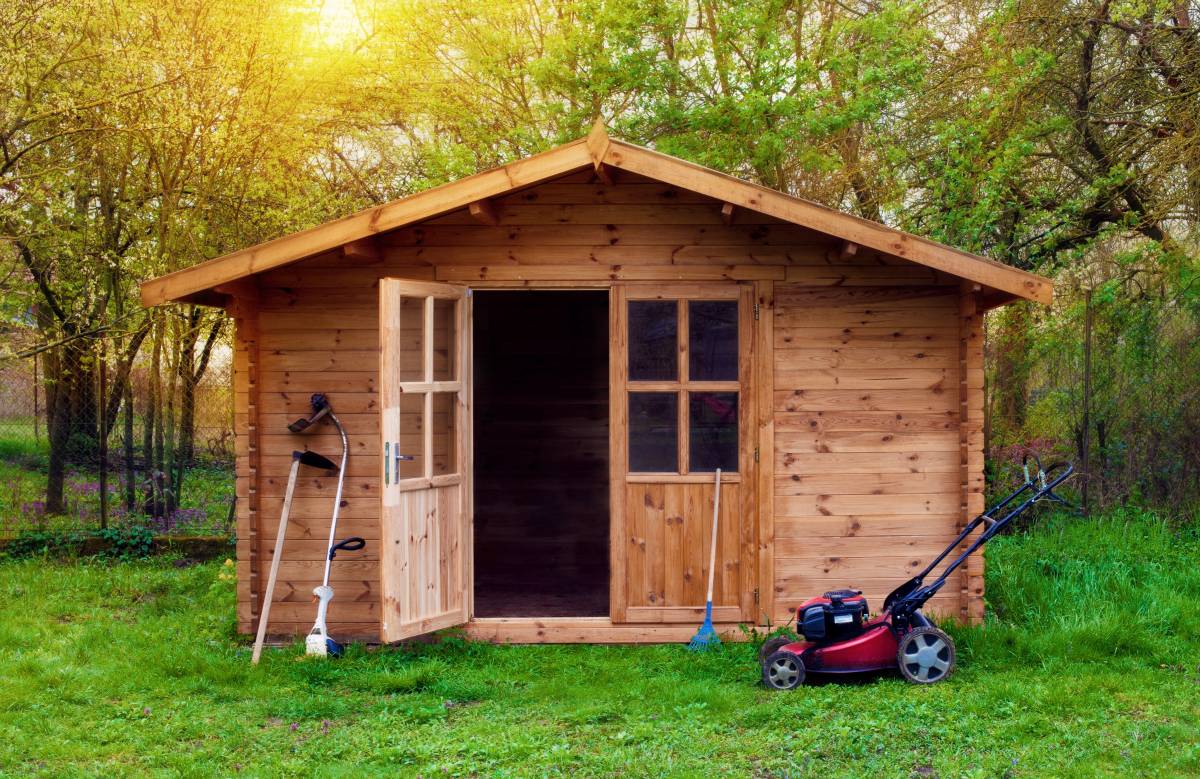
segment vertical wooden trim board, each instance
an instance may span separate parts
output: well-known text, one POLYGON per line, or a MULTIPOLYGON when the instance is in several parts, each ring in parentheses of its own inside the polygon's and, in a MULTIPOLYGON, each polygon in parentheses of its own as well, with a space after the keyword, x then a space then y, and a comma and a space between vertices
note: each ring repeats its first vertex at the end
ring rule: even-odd
POLYGON ((239 586, 238 603, 239 630, 249 633, 256 632, 262 608, 260 600, 264 591, 260 561, 262 539, 259 493, 261 434, 260 408, 261 370, 258 290, 252 278, 236 285, 236 291, 228 299, 227 312, 235 321, 235 417, 245 414, 241 425, 235 425, 235 442, 236 458, 239 464, 237 524, 237 557, 247 570, 245 592, 239 586), (240 436, 236 436, 238 426, 245 432, 240 436))
POLYGON ((615 284, 610 290, 610 346, 609 350, 610 372, 610 617, 613 622, 623 622, 626 618, 626 557, 623 552, 626 534, 627 413, 626 383, 627 379, 627 362, 626 356, 627 339, 625 311, 627 301, 625 287, 615 284))
POLYGON ((754 298, 758 308, 758 317, 755 323, 755 357, 757 374, 755 380, 755 402, 757 418, 757 485, 753 493, 757 501, 758 519, 758 576, 756 585, 760 600, 756 605, 756 623, 769 624, 774 606, 774 432, 774 281, 764 281, 755 283, 754 298))
MULTIPOLYGON (((984 367, 983 362, 983 317, 980 309, 977 285, 963 284, 960 300, 960 452, 962 471, 963 500, 961 510, 963 524, 984 511, 983 444, 984 367)), ((967 623, 978 624, 984 619, 984 550, 980 549, 968 559, 962 574, 963 605, 961 616, 967 623)))

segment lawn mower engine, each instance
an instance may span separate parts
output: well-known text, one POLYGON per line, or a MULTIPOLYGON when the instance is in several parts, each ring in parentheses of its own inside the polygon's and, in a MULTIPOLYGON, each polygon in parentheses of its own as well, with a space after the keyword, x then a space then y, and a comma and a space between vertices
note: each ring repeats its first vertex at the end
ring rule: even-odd
POLYGON ((847 589, 826 592, 823 596, 812 598, 799 606, 797 610, 798 631, 810 642, 821 643, 840 641, 852 638, 860 634, 867 619, 868 604, 861 592, 847 589))

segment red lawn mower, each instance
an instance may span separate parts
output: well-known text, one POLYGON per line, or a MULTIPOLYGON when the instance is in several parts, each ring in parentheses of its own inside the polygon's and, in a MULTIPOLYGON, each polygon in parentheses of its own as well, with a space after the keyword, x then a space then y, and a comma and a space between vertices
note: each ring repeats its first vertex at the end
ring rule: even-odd
POLYGON ((796 610, 797 628, 804 640, 781 636, 768 639, 760 653, 763 683, 773 690, 791 690, 803 684, 807 673, 834 674, 862 673, 896 668, 911 683, 929 684, 945 680, 955 668, 955 647, 952 639, 919 610, 945 585, 948 577, 973 553, 1034 504, 1047 499, 1074 508, 1052 491, 1072 475, 1074 466, 1060 462, 1044 470, 1035 455, 1036 473, 1031 476, 1028 455, 1023 460, 1024 483, 1015 491, 967 524, 957 538, 925 569, 892 591, 885 600, 882 613, 869 620, 867 603, 861 592, 848 589, 831 591, 802 603, 796 610), (923 580, 979 527, 983 532, 928 585, 923 580), (997 519, 997 515, 1026 493, 1026 500, 997 519))

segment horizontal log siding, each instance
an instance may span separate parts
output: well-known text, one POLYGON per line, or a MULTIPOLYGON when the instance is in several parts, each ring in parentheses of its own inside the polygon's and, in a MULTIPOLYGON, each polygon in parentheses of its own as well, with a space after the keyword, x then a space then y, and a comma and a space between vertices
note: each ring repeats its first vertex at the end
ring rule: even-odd
MULTIPOLYGON (((981 478, 981 459, 965 470, 961 452, 967 435, 960 416, 960 361, 983 356, 977 342, 962 349, 959 288, 951 284, 897 285, 890 269, 854 268, 854 283, 834 286, 808 282, 776 283, 774 290, 774 566, 773 621, 786 622, 799 602, 828 590, 849 587, 863 590, 873 608, 881 606, 885 594, 929 562, 950 541, 962 521, 964 473, 981 478)), ((933 601, 933 610, 958 616, 965 602, 961 586, 952 585, 933 601)))

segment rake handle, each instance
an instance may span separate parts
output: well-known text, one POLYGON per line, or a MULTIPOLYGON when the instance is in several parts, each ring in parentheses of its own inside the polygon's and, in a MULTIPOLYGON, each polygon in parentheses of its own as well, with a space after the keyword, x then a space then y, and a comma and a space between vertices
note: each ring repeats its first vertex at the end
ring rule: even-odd
POLYGON ((721 468, 716 469, 713 515, 711 535, 707 595, 707 602, 711 603, 713 595, 718 529, 720 497, 721 491, 721 468))

